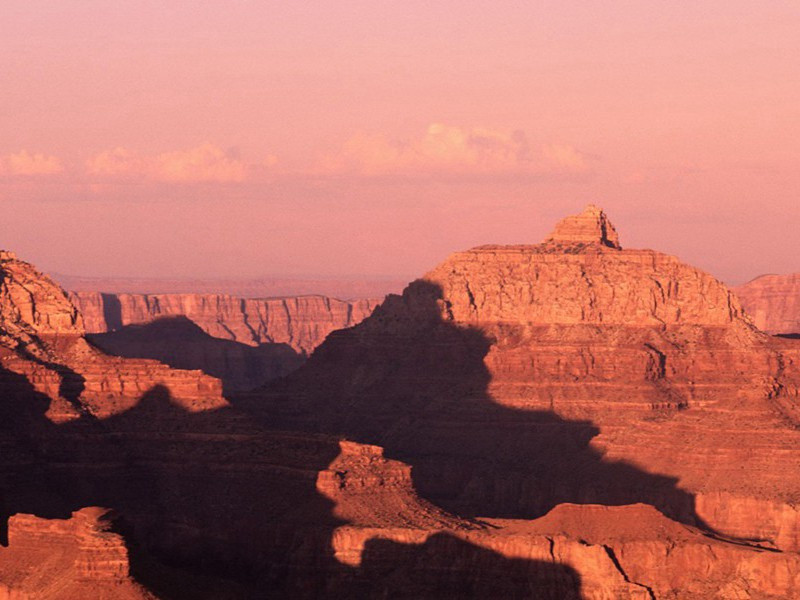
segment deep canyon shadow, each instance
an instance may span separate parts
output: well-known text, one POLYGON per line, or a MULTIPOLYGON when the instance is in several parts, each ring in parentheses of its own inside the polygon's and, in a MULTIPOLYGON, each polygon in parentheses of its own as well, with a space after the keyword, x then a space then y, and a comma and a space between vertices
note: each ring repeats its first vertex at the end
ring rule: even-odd
POLYGON ((130 358, 145 358, 154 359, 178 369, 198 369, 221 380, 226 394, 251 389, 264 384, 268 381, 285 375, 296 369, 306 361, 305 356, 297 352, 286 343, 270 343, 253 346, 234 341, 213 337, 185 316, 160 317, 146 324, 120 325, 112 331, 85 336, 92 344, 109 354, 130 358))
POLYGON ((234 399, 272 426, 339 435, 351 440, 384 446, 387 456, 411 464, 415 488, 424 498, 463 517, 532 518, 542 516, 559 503, 622 505, 640 502, 650 504, 674 520, 708 529, 696 513, 694 496, 678 486, 676 478, 647 472, 624 462, 606 460, 590 443, 600 430, 590 421, 565 420, 550 410, 523 410, 500 405, 488 393, 491 375, 483 361, 494 342, 479 329, 457 325, 448 319, 448 307, 438 286, 421 280, 411 284, 401 296, 390 296, 366 321, 352 328, 332 333, 300 370, 260 391, 234 399))
POLYGON ((110 506, 120 515, 118 530, 125 533, 134 577, 164 598, 465 598, 580 598, 580 578, 572 568, 552 562, 510 559, 441 531, 420 544, 405 544, 384 540, 368 540, 358 567, 345 565, 335 557, 332 541, 334 530, 347 522, 334 515, 334 502, 317 490, 317 473, 326 469, 340 453, 339 440, 323 435, 304 435, 267 431, 233 407, 198 413, 187 412, 173 400, 167 387, 153 386, 131 410, 103 420, 84 417, 58 426, 44 417, 50 399, 34 390, 26 378, 0 367, 0 446, 3 450, 0 474, 0 526, 5 528, 8 516, 19 512, 62 519, 83 506, 110 506))

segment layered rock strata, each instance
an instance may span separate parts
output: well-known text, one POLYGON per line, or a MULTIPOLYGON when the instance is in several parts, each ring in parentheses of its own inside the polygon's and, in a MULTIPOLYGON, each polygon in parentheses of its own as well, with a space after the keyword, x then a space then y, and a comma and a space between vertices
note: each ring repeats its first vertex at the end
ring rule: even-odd
POLYGON ((369 315, 377 304, 377 300, 359 300, 347 302, 321 296, 266 299, 253 299, 222 295, 184 294, 109 294, 93 292, 72 292, 69 297, 81 312, 91 342, 106 352, 119 356, 155 359, 180 369, 199 369, 222 380, 227 392, 251 389, 295 370, 331 331, 355 325, 369 315))
POLYGON ((761 329, 772 334, 800 335, 800 273, 786 275, 764 275, 733 289, 741 301, 744 308, 753 319, 754 323, 761 329))
POLYGON ((544 244, 528 246, 484 246, 456 254, 383 305, 359 326, 332 334, 301 370, 246 400, 269 421, 282 427, 341 434, 353 440, 385 446, 387 455, 411 464, 416 489, 427 499, 458 514, 480 517, 535 518, 563 502, 614 505, 642 502, 653 505, 669 517, 714 533, 792 552, 800 548, 800 522, 794 502, 800 492, 800 477, 795 477, 800 444, 798 404, 800 346, 792 340, 772 339, 754 327, 733 293, 714 278, 667 255, 649 250, 623 250, 610 243, 608 219, 591 206, 584 214, 559 226, 544 244))
POLYGON ((355 325, 368 316, 379 302, 375 299, 344 301, 322 296, 306 296, 262 299, 246 298, 216 294, 108 294, 96 292, 72 292, 68 295, 82 316, 87 333, 102 333, 118 330, 129 325, 139 325, 170 317, 185 317, 210 336, 256 347, 263 344, 285 344, 298 353, 309 355, 331 331, 355 325))
MULTIPOLYGON (((12 258, 2 264, 3 298, 26 298, 19 285, 32 291, 31 302, 3 301, 0 379, 0 543, 6 556, 28 543, 40 551, 35 562, 71 566, 52 570, 61 582, 81 582, 87 573, 123 573, 119 541, 123 538, 129 570, 147 593, 166 598, 508 597, 608 599, 792 597, 799 584, 791 494, 800 350, 792 340, 773 340, 754 329, 726 289, 711 278, 658 253, 616 249, 599 238, 597 242, 552 240, 541 246, 479 249, 456 255, 354 328, 332 333, 302 369, 261 392, 221 399, 217 380, 144 360, 112 359, 83 341, 80 319, 61 291, 28 265, 12 258), (119 531, 96 531, 108 544, 85 543, 88 559, 63 559, 62 542, 47 543, 39 532, 60 527, 84 506, 111 506, 120 517, 119 531), (36 314, 47 306, 69 318, 50 330, 36 314), (97 392, 103 377, 121 382, 97 392)), ((12 574, 0 567, 0 582, 12 597, 36 596, 49 583, 15 575, 32 563, 25 557, 11 561, 12 574)))
POLYGON ((10 517, 8 525, 8 548, 0 547, 0 597, 4 600, 16 600, 42 598, 56 598, 64 600, 109 599, 151 600, 157 598, 131 578, 128 551, 122 536, 112 531, 112 524, 107 510, 96 507, 88 507, 75 512, 69 519, 45 519, 23 514, 10 517))

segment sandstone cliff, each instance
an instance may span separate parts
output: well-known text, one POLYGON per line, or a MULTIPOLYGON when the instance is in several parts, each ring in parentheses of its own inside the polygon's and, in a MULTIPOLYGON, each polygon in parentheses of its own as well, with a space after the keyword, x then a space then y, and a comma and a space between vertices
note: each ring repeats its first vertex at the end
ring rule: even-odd
POLYGON ((254 299, 212 294, 109 294, 94 292, 72 292, 70 298, 82 315, 91 342, 110 354, 127 357, 152 358, 181 369, 199 369, 222 380, 227 392, 251 389, 297 369, 331 331, 355 325, 369 315, 377 304, 376 300, 342 301, 321 296, 263 299, 254 299))
POLYGON ((745 309, 752 317, 756 325, 761 329, 772 334, 800 334, 800 273, 789 275, 764 275, 733 289, 741 301, 745 309))
POLYGON ((309 355, 331 331, 355 325, 370 314, 379 301, 370 299, 346 301, 320 296, 307 296, 263 299, 241 298, 227 295, 207 294, 110 294, 95 292, 73 292, 68 295, 82 316, 87 333, 102 333, 118 330, 129 325, 145 324, 166 317, 185 317, 211 336, 252 346, 270 343, 286 344, 298 353, 309 355))

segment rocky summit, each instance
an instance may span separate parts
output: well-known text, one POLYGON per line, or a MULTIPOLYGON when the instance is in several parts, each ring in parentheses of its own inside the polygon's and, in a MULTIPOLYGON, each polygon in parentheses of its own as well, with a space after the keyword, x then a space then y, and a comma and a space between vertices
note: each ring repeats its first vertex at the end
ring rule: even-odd
POLYGON ((82 318, 66 293, 32 266, 5 252, 0 259, 0 598, 487 598, 616 599, 797 598, 800 587, 800 476, 800 341, 770 336, 756 328, 734 294, 715 278, 664 253, 622 248, 616 231, 603 211, 590 205, 582 214, 564 219, 541 245, 483 246, 455 254, 353 326, 332 332, 299 369, 252 392, 223 393, 220 380, 198 371, 175 369, 154 360, 109 356, 86 338, 82 318))
POLYGON ((589 204, 581 214, 566 217, 559 222, 552 233, 546 238, 545 242, 572 244, 580 243, 599 244, 614 248, 621 249, 617 232, 604 212, 596 206, 589 204))

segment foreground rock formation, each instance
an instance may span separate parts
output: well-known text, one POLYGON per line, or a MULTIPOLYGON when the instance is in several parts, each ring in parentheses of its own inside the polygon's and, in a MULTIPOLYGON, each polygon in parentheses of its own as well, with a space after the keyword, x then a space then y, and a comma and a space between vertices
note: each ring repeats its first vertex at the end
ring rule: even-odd
POLYGON ((88 507, 76 512, 68 519, 44 519, 28 515, 15 515, 8 520, 8 548, 0 547, 0 598, 12 600, 17 598, 104 599, 153 599, 157 597, 131 578, 128 551, 122 536, 113 532, 108 511, 97 507, 88 507))
POLYGON ((331 331, 355 325, 369 315, 379 302, 374 300, 343 301, 322 296, 312 296, 266 299, 254 299, 212 294, 111 294, 95 292, 71 292, 70 299, 79 310, 92 343, 110 354, 128 357, 153 358, 177 368, 198 369, 222 380, 227 391, 251 389, 295 370, 331 331))
POLYGON ((150 360, 109 357, 84 340, 82 319, 63 291, 28 264, 4 253, 0 266, 0 597, 103 597, 111 585, 130 598, 561 598, 613 599, 793 598, 800 587, 797 512, 797 414, 800 348, 795 341, 770 338, 753 327, 730 292, 712 277, 657 252, 620 249, 607 217, 593 207, 538 246, 483 247, 456 254, 398 296, 390 297, 358 326, 332 333, 300 370, 255 392, 222 398, 219 381, 197 371, 180 371, 150 360))
POLYGON ((757 327, 771 334, 793 334, 800 335, 800 273, 787 275, 763 275, 743 285, 733 288, 748 313, 752 318, 757 327))

